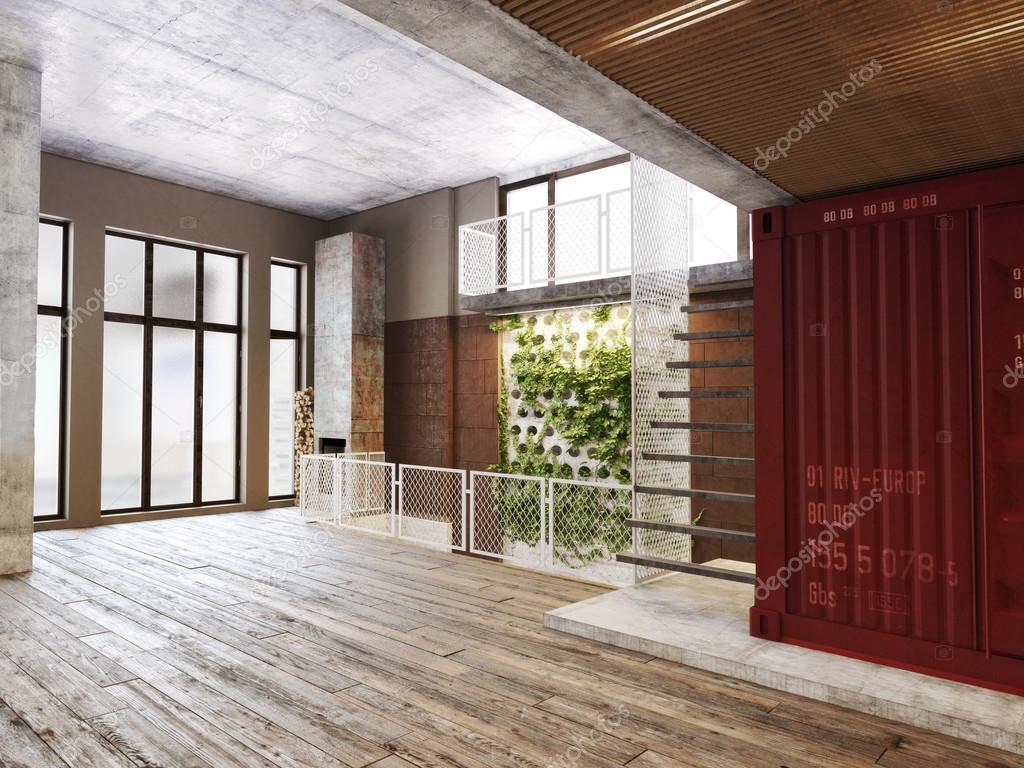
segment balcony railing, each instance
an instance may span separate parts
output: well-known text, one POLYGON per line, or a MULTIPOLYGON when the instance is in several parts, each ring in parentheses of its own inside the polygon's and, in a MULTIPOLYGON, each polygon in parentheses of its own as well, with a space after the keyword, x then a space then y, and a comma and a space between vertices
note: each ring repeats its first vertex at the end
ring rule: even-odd
POLYGON ((302 492, 300 510, 305 520, 404 539, 445 551, 466 552, 503 560, 522 567, 567 575, 612 586, 634 585, 637 569, 615 559, 633 545, 634 532, 627 523, 631 516, 633 491, 629 486, 577 480, 558 479, 352 459, 346 454, 332 455, 315 454, 301 457, 302 492))
POLYGON ((625 188, 585 198, 461 226, 459 230, 460 265, 460 293, 467 295, 482 295, 505 289, 520 289, 628 274, 631 268, 631 189, 625 188))

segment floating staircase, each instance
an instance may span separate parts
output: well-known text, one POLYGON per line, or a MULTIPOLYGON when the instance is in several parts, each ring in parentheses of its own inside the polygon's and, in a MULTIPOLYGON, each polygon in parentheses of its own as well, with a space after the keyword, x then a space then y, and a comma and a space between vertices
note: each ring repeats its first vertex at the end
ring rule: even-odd
MULTIPOLYGON (((618 554, 618 561, 658 570, 682 572, 742 583, 755 584, 755 577, 752 573, 634 552, 618 554)), ((634 529, 661 531, 695 537, 751 543, 756 542, 754 533, 712 527, 691 523, 665 522, 634 517, 626 521, 634 529)), ((724 502, 753 504, 755 495, 698 488, 657 487, 638 484, 633 491, 639 495, 655 495, 724 502)), ((754 458, 707 455, 643 452, 640 457, 649 461, 753 467, 754 458)), ((651 429, 747 433, 753 433, 754 425, 748 422, 651 421, 651 429)), ((750 398, 753 393, 753 389, 709 390, 666 389, 658 392, 658 397, 664 399, 713 399, 750 398)), ((690 370, 753 367, 753 359, 737 359, 669 361, 664 364, 670 370, 690 370)), ((672 338, 680 342, 708 341, 724 341, 753 338, 753 331, 748 329, 673 333, 672 338)), ((752 300, 685 305, 681 308, 684 313, 707 313, 753 308, 752 300)))

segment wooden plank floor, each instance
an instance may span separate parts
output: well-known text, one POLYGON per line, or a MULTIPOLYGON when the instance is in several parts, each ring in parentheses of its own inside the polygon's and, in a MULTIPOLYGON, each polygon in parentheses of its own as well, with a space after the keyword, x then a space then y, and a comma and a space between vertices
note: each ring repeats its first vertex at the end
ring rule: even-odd
POLYGON ((1015 756, 542 629, 543 612, 602 592, 600 588, 391 541, 302 524, 292 509, 46 532, 36 535, 37 570, 26 576, 0 579, 0 766, 124 766, 297 768, 459 766, 468 768, 574 766, 650 768, 799 768, 876 766, 891 768, 1024 766, 1015 756))

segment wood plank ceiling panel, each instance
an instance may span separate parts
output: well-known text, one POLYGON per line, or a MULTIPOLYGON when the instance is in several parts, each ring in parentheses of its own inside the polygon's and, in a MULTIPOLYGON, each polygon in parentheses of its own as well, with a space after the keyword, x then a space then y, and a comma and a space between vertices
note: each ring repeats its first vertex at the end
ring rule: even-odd
POLYGON ((653 0, 491 0, 495 4, 730 155, 804 200, 1024 160, 1024 76, 1024 3, 1016 0, 653 0))

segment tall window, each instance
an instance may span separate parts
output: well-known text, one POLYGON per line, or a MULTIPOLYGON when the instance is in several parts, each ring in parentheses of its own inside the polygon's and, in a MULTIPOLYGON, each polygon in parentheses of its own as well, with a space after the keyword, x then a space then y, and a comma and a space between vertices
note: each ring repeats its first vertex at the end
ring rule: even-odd
POLYGON ((294 394, 301 386, 300 318, 301 271, 298 265, 274 262, 271 266, 270 371, 270 392, 269 415, 270 422, 269 491, 270 498, 289 498, 295 496, 294 465, 294 394))
POLYGON ((39 225, 37 343, 34 367, 36 390, 35 421, 35 463, 34 516, 36 520, 57 519, 64 516, 65 428, 66 325, 67 304, 68 229, 67 224, 42 220, 39 225))
POLYGON ((106 304, 105 308, 101 509, 106 513, 209 505, 239 501, 240 370, 241 348, 241 264, 237 255, 108 232, 106 239, 106 304))

